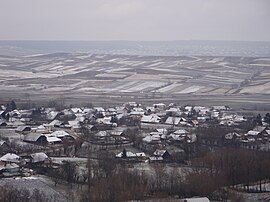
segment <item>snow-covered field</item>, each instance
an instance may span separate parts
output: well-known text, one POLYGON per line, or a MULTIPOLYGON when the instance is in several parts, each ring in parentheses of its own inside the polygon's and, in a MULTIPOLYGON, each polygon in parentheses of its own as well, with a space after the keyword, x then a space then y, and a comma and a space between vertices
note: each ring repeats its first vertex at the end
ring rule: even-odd
POLYGON ((0 96, 6 96, 29 93, 37 99, 41 95, 52 96, 65 94, 67 96, 72 96, 72 100, 73 98, 89 95, 106 97, 107 93, 110 96, 122 96, 127 94, 131 98, 135 96, 147 97, 153 93, 158 97, 192 95, 235 95, 239 96, 261 94, 266 95, 270 95, 270 72, 269 65, 270 58, 264 57, 255 57, 251 58, 239 57, 215 57, 211 56, 207 57, 188 57, 180 56, 176 57, 156 56, 101 55, 85 53, 58 53, 53 54, 44 54, 10 57, 6 57, 0 56, 0 93, 3 92, 0 96))

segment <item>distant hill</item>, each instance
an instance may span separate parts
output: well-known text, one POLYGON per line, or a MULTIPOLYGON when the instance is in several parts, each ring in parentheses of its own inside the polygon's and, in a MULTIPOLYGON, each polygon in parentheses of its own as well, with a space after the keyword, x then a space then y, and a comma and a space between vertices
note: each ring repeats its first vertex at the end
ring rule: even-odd
POLYGON ((229 41, 0 41, 0 54, 11 55, 22 55, 38 53, 45 53, 66 52, 70 53, 83 52, 101 54, 136 55, 151 56, 203 56, 225 56, 266 57, 270 56, 270 42, 251 42, 229 41))

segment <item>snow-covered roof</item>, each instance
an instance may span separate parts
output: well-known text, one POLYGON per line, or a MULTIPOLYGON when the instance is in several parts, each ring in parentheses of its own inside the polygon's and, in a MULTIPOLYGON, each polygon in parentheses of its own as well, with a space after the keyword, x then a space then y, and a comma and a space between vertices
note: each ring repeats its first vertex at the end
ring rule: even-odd
POLYGON ((187 138, 187 143, 193 143, 197 141, 197 138, 196 134, 188 134, 187 136, 188 140, 187 138))
MULTIPOLYGON (((134 153, 129 151, 126 151, 126 157, 129 158, 133 158, 138 156, 134 153)), ((115 156, 118 158, 121 158, 123 156, 123 152, 121 152, 115 156)))
POLYGON ((176 131, 173 133, 177 135, 187 134, 188 132, 184 129, 180 129, 176 131))
POLYGON ((152 161, 163 161, 163 157, 152 156, 154 157, 149 157, 149 160, 152 161))
POLYGON ((42 134, 32 133, 31 133, 26 135, 25 134, 24 139, 25 141, 34 142, 36 142, 39 138, 43 136, 44 137, 46 136, 42 134))
POLYGON ((51 136, 46 136, 46 138, 49 143, 62 142, 62 140, 60 138, 51 136))
POLYGON ((22 132, 26 130, 29 131, 31 130, 31 127, 29 126, 24 126, 26 125, 22 126, 18 126, 15 130, 15 131, 22 132))
POLYGON ((162 134, 166 134, 167 133, 167 129, 165 128, 159 128, 154 130, 156 130, 156 131, 162 134))
POLYGON ((162 157, 167 151, 168 150, 158 150, 158 149, 154 152, 154 156, 158 156, 162 157))
POLYGON ((249 131, 248 132, 247 134, 249 135, 256 136, 261 132, 251 130, 249 131))
POLYGON ((70 134, 65 131, 61 130, 57 130, 59 131, 54 131, 54 132, 48 135, 48 136, 52 137, 56 137, 61 138, 61 137, 70 136, 70 134))
POLYGON ((185 106, 185 110, 190 111, 191 111, 193 107, 191 106, 185 106))
POLYGON ((53 111, 52 111, 48 113, 47 116, 48 119, 51 120, 55 119, 59 112, 53 111))
POLYGON ((74 113, 82 113, 82 112, 81 108, 71 108, 71 111, 74 113))
POLYGON ((213 106, 213 109, 216 110, 226 110, 227 109, 226 106, 213 106))
POLYGON ((51 126, 61 125, 62 123, 62 122, 58 120, 54 120, 48 124, 51 126))
POLYGON ((0 158, 0 161, 9 162, 15 162, 13 163, 19 162, 20 157, 17 155, 12 153, 8 153, 6 154, 0 158))
POLYGON ((181 117, 168 117, 166 121, 165 120, 165 124, 176 125, 178 125, 181 120, 181 117))
POLYGON ((104 108, 100 107, 94 107, 94 109, 98 112, 105 112, 104 108))
POLYGON ((155 114, 150 114, 152 115, 145 115, 141 118, 141 122, 150 123, 159 123, 160 121, 160 117, 155 114))
POLYGON ((94 135, 97 137, 103 137, 107 136, 107 132, 105 131, 100 131, 94 135))
POLYGON ((179 141, 183 141, 185 138, 185 136, 181 135, 177 135, 173 133, 168 136, 174 140, 179 141))
POLYGON ((160 136, 158 135, 154 135, 150 136, 152 135, 148 135, 142 139, 143 141, 149 143, 155 141, 160 141, 160 136))
POLYGON ((0 146, 1 146, 5 143, 7 142, 4 142, 6 141, 0 140, 0 146))
POLYGON ((266 127, 261 126, 257 126, 252 130, 255 131, 259 132, 259 133, 264 131, 266 128, 266 127))
POLYGON ((206 197, 201 197, 199 198, 187 198, 182 201, 186 202, 210 202, 210 200, 206 197))
POLYGON ((32 162, 36 163, 37 162, 41 162, 49 158, 48 157, 44 152, 40 152, 38 153, 34 153, 30 155, 32 158, 32 162))
POLYGON ((76 120, 72 120, 74 121, 68 121, 68 123, 71 127, 75 126, 75 127, 80 125, 80 122, 76 120))

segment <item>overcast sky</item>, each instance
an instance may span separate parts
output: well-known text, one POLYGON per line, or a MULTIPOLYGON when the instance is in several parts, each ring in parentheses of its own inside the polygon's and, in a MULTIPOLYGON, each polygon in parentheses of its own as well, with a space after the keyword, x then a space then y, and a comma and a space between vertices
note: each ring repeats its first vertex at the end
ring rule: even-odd
POLYGON ((254 41, 270 41, 270 0, 0 0, 0 40, 231 40, 254 41))

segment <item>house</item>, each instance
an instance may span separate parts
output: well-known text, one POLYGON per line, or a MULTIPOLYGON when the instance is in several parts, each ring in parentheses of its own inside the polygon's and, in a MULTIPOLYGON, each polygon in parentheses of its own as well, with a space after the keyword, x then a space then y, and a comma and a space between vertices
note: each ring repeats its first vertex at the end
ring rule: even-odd
POLYGON ((182 117, 168 117, 165 122, 165 124, 174 125, 178 125, 182 119, 180 118, 182 117))
POLYGON ((49 144, 58 144, 62 143, 62 140, 59 138, 54 136, 46 135, 45 136, 48 143, 49 144))
POLYGON ((48 144, 47 137, 43 134, 34 133, 30 133, 24 136, 24 140, 25 142, 37 144, 44 145, 48 144))
POLYGON ((171 154, 166 150, 162 150, 158 149, 153 153, 154 157, 162 157, 163 161, 170 161, 171 159, 171 154))
MULTIPOLYGON (((66 131, 60 130, 58 131, 54 131, 54 132, 50 134, 46 134, 47 139, 48 141, 48 137, 55 137, 60 139, 62 141, 59 141, 60 140, 54 139, 55 140, 57 140, 57 141, 55 142, 59 143, 63 141, 63 140, 67 140, 73 142, 75 140, 73 136, 72 136, 68 133, 66 131)), ((53 139, 52 139, 50 140, 54 140, 53 139)))
POLYGON ((7 163, 19 163, 20 159, 21 158, 17 155, 13 153, 8 153, 6 154, 0 158, 0 161, 7 163))
POLYGON ((91 131, 98 131, 98 128, 94 125, 87 125, 86 127, 91 131))
POLYGON ((48 124, 50 125, 48 126, 55 127, 64 127, 65 126, 64 122, 58 120, 54 120, 48 124))
POLYGON ((155 114, 150 114, 152 115, 143 115, 142 119, 141 117, 141 122, 146 123, 159 123, 161 118, 155 114))
POLYGON ((145 160, 146 158, 146 156, 144 152, 134 153, 130 151, 126 151, 124 148, 124 150, 116 155, 116 158, 118 158, 130 160, 138 160, 136 161, 145 160))
POLYGON ((75 114, 79 113, 83 113, 82 112, 81 108, 71 108, 70 110, 75 114))
POLYGON ((229 109, 229 107, 225 106, 212 106, 212 109, 215 110, 221 111, 225 111, 229 109))
POLYGON ((166 128, 160 128, 156 129, 152 132, 157 132, 163 135, 166 135, 168 132, 166 128))
POLYGON ((40 133, 44 133, 49 131, 49 129, 43 125, 38 126, 36 129, 35 127, 35 131, 40 133))
POLYGON ((0 174, 4 177, 12 177, 21 175, 20 170, 20 166, 18 164, 14 163, 10 163, 6 164, 2 166, 0 166, 0 174))
POLYGON ((182 113, 180 109, 175 107, 173 107, 171 108, 167 110, 166 109, 166 114, 168 114, 170 116, 180 116, 182 113))
POLYGON ((4 141, 1 140, 0 143, 0 154, 5 154, 12 151, 11 147, 4 141))
POLYGON ((210 200, 206 197, 200 197, 198 198, 188 198, 181 200, 184 202, 210 202, 210 200))
POLYGON ((8 124, 4 121, 0 121, 0 127, 6 127, 7 125, 8 124))
POLYGON ((166 104, 162 103, 157 103, 159 104, 153 104, 153 107, 159 110, 164 110, 166 108, 166 104))
POLYGON ((29 132, 31 131, 31 127, 29 126, 18 126, 15 130, 15 131, 20 133, 29 132))
POLYGON ((47 113, 47 119, 49 120, 53 120, 58 116, 59 112, 55 111, 49 111, 51 112, 47 113))
POLYGON ((159 134, 156 134, 154 135, 149 134, 143 138, 142 141, 147 143, 150 144, 157 144, 161 142, 161 139, 159 134))
POLYGON ((31 159, 30 160, 31 163, 42 163, 50 158, 43 152, 38 152, 40 153, 36 153, 30 154, 31 159))
POLYGON ((184 129, 180 129, 176 131, 175 130, 174 134, 179 135, 184 135, 189 133, 184 129))

